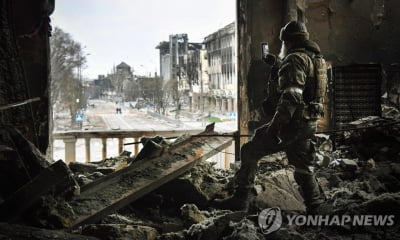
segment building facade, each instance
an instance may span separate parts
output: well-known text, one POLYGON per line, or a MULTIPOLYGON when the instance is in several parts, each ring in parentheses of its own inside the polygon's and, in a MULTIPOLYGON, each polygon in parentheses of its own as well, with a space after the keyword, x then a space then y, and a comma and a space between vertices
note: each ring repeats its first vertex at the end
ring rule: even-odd
POLYGON ((234 22, 205 37, 204 42, 207 51, 209 83, 210 91, 208 95, 208 101, 211 109, 217 112, 228 113, 237 111, 237 88, 236 63, 236 49, 235 26, 234 22))
POLYGON ((190 87, 189 100, 189 108, 191 112, 195 112, 200 111, 203 113, 207 111, 209 105, 208 100, 209 88, 208 65, 207 56, 207 52, 204 48, 200 49, 189 51, 188 56, 187 71, 187 75, 189 82, 190 87))
POLYGON ((202 43, 192 43, 188 42, 188 38, 187 34, 175 34, 169 36, 169 42, 165 41, 160 43, 156 48, 160 50, 160 74, 163 79, 164 85, 169 85, 173 92, 173 96, 175 102, 181 102, 186 105, 190 103, 191 81, 188 77, 188 57, 190 52, 198 50, 202 48, 202 43))

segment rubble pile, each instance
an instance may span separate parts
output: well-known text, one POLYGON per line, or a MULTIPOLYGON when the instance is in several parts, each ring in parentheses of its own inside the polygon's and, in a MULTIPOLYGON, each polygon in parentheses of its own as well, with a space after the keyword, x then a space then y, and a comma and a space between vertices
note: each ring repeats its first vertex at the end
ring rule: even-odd
MULTIPOLYGON (((200 151, 193 149, 203 147, 212 149, 212 145, 195 142, 191 148, 186 145, 176 147, 177 153, 171 153, 172 144, 159 137, 143 139, 143 152, 134 158, 126 151, 119 156, 94 163, 71 163, 68 167, 61 161, 49 162, 32 146, 21 140, 21 136, 8 127, 1 130, 1 153, 4 157, 0 164, 8 167, 0 169, 0 175, 3 180, 10 176, 9 186, 2 182, 0 200, 1 221, 9 223, 0 223, 0 236, 30 235, 22 230, 13 234, 6 228, 25 229, 37 233, 32 239, 49 239, 43 236, 66 237, 73 239, 142 239, 146 240, 221 239, 229 240, 248 239, 400 239, 400 126, 394 110, 387 110, 391 118, 368 117, 342 126, 342 130, 333 135, 317 134, 316 139, 316 177, 328 203, 333 207, 330 215, 344 216, 371 215, 394 215, 394 220, 391 226, 380 227, 371 225, 355 226, 347 225, 325 226, 300 226, 289 224, 285 216, 304 216, 305 209, 301 195, 293 176, 294 170, 283 152, 267 156, 260 161, 254 188, 248 211, 233 211, 213 208, 213 199, 227 197, 232 191, 233 169, 217 169, 212 162, 200 161, 185 169, 151 190, 137 190, 141 195, 135 199, 135 191, 131 197, 128 192, 138 187, 146 181, 156 181, 163 169, 172 168, 187 157, 196 157, 200 151), (268 235, 263 234, 258 216, 265 208, 279 208, 283 215, 282 227, 268 235), (76 215, 89 216, 95 211, 102 213, 95 218, 83 218, 79 225, 75 225, 76 215), (111 206, 120 204, 113 212, 106 210, 111 206), (115 192, 115 195, 105 195, 106 192, 115 192), (14 145, 19 141, 25 146, 14 145), (9 159, 18 156, 14 162, 9 159), (104 210, 95 205, 105 206, 104 210), (13 174, 24 177, 18 179, 13 174), (27 201, 27 194, 32 198, 27 201), (18 141, 9 140, 16 137, 18 141)), ((176 141, 184 144, 188 143, 187 136, 176 141)))

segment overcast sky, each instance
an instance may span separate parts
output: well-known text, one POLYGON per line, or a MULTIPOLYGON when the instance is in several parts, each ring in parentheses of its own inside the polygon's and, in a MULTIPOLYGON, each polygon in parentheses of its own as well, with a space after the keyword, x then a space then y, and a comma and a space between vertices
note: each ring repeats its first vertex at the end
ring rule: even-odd
POLYGON ((159 71, 159 54, 155 47, 162 41, 168 41, 170 34, 188 33, 189 42, 202 42, 206 36, 235 21, 235 0, 56 0, 56 6, 55 11, 51 17, 53 27, 57 26, 71 34, 75 41, 79 42, 85 47, 84 51, 88 54, 87 59, 87 68, 83 70, 83 75, 93 80, 97 75, 110 73, 113 66, 123 61, 133 67, 136 74, 144 74, 150 72, 159 71))

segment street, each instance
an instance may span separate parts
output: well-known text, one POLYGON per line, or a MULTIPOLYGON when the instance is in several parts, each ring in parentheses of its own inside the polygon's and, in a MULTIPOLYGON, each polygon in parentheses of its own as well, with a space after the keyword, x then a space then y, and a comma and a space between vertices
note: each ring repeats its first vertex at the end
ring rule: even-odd
MULTIPOLYGON (((124 106, 111 101, 101 100, 89 100, 89 106, 83 113, 82 131, 111 130, 126 130, 149 131, 172 130, 204 129, 209 122, 204 121, 198 121, 197 119, 188 117, 190 114, 183 111, 178 122, 175 118, 175 113, 170 111, 168 116, 159 115, 150 109, 143 108, 141 109, 135 109, 129 106, 124 106), (117 113, 116 108, 121 108, 121 113, 117 113)), ((55 131, 72 130, 78 129, 69 129, 69 114, 64 113, 56 113, 57 118, 54 122, 54 127, 55 131)), ((226 121, 217 122, 215 126, 216 131, 221 132, 233 132, 237 127, 236 120, 226 121)), ((101 160, 101 139, 91 139, 91 157, 92 161, 97 161, 101 160)), ((55 160, 64 159, 64 142, 61 140, 55 140, 53 144, 53 157, 55 160)), ((107 140, 107 157, 117 156, 119 154, 117 150, 119 140, 111 138, 107 140)), ((83 139, 78 139, 76 143, 76 160, 79 162, 85 162, 85 148, 83 139)), ((135 141, 128 138, 123 140, 125 143, 135 141)), ((132 146, 127 146, 126 150, 131 151, 132 146)), ((220 118, 225 117, 221 115, 220 118)))

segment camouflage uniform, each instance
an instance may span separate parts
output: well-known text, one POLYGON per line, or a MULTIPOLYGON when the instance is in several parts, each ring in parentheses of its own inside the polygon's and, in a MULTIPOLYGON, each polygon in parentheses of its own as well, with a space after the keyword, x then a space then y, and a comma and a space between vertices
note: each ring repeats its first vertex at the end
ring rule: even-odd
POLYGON ((288 50, 287 56, 283 60, 282 64, 279 71, 279 87, 282 94, 279 100, 273 119, 267 124, 257 129, 251 140, 242 146, 241 151, 241 167, 235 175, 236 190, 235 195, 246 195, 253 186, 256 173, 258 160, 264 156, 281 151, 285 151, 289 161, 295 168, 294 178, 301 188, 302 193, 307 210, 310 211, 322 202, 320 191, 313 172, 313 165, 315 157, 315 152, 313 140, 317 125, 316 120, 308 120, 303 117, 303 111, 307 104, 304 100, 303 92, 307 79, 314 77, 313 63, 311 58, 308 53, 320 53, 318 45, 310 40, 306 40, 288 50))

